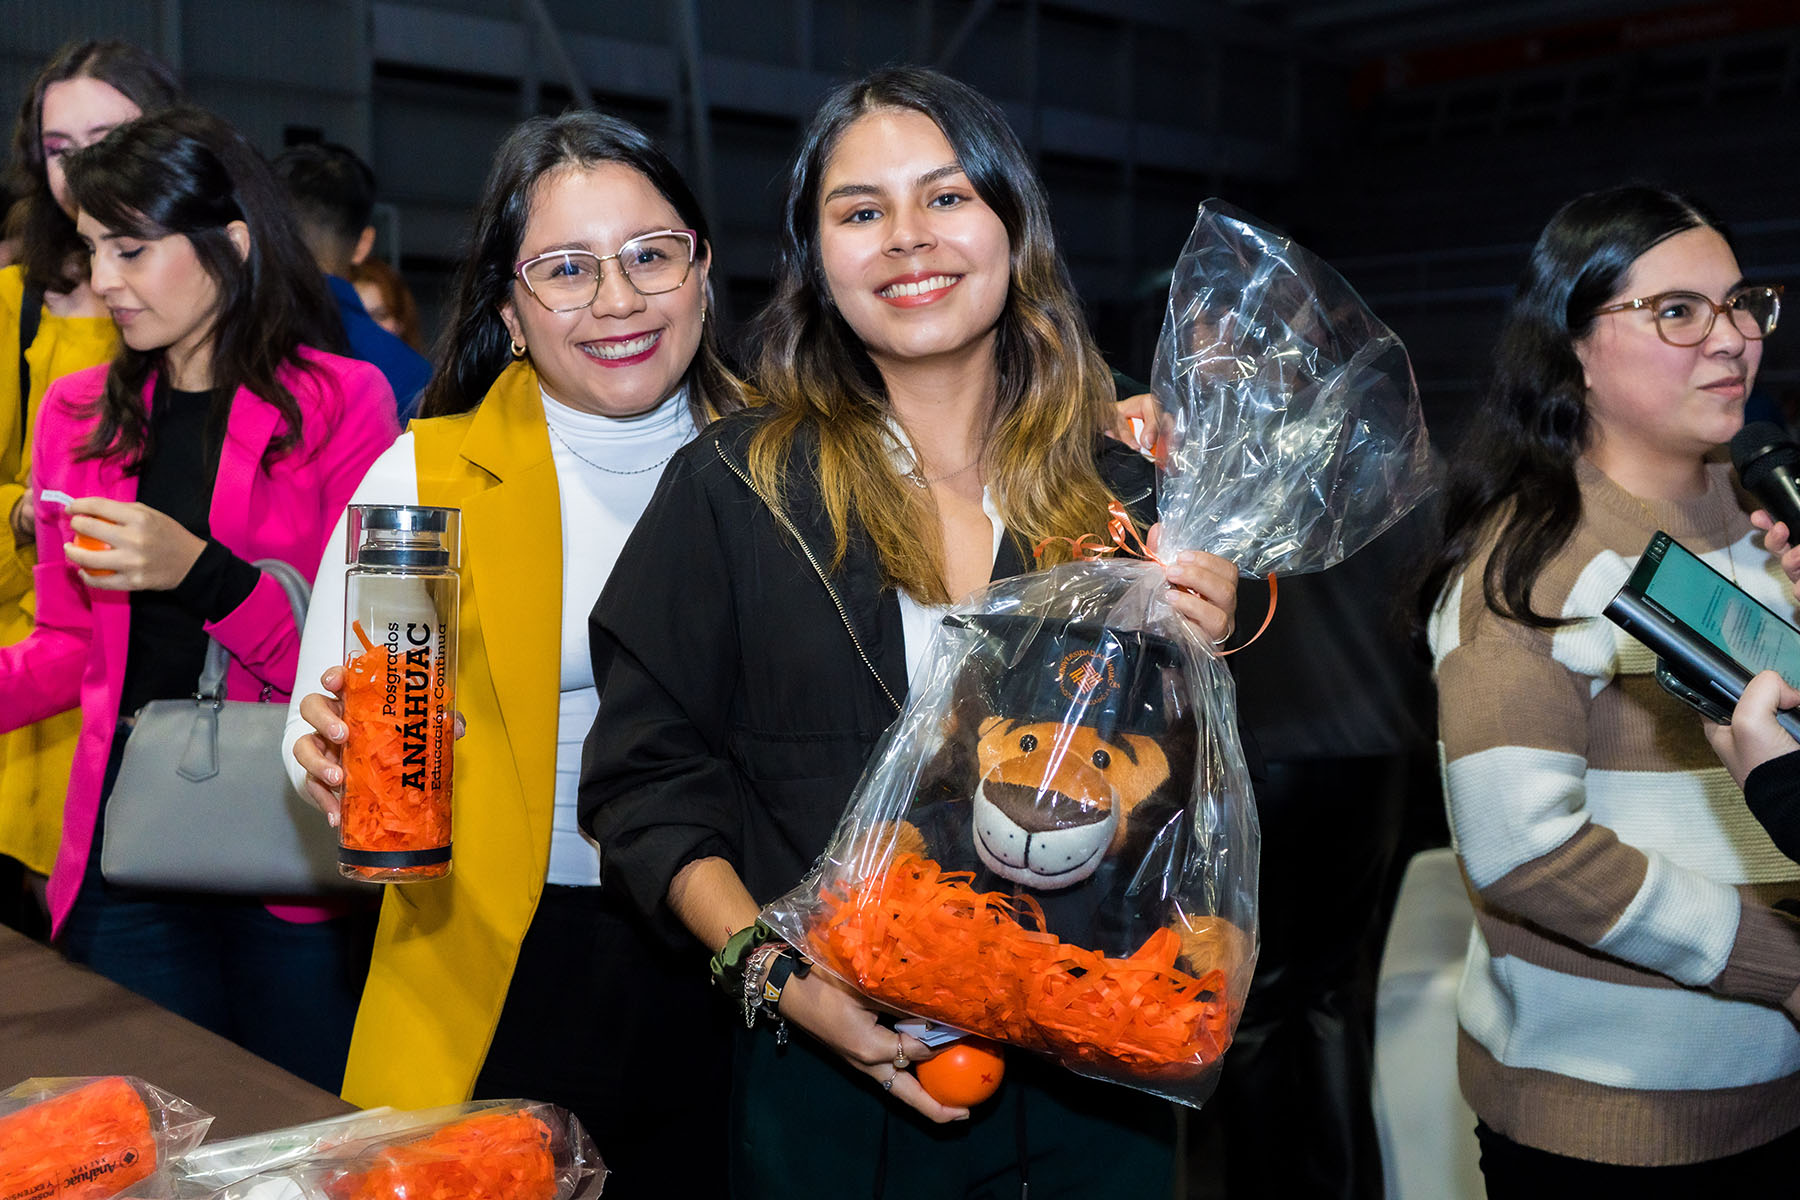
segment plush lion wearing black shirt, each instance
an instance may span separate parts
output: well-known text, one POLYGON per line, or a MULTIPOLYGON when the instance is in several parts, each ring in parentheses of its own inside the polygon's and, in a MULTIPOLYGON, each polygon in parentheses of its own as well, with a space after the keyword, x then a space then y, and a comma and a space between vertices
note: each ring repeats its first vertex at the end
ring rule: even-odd
POLYGON ((976 889, 1028 896, 1042 908, 1048 930, 1063 940, 1113 956, 1131 955, 1157 928, 1170 927, 1182 938, 1181 965, 1194 974, 1238 961, 1244 948, 1242 931, 1212 914, 1183 911, 1179 898, 1205 892, 1193 885, 1204 867, 1190 806, 1200 738, 1178 646, 1156 635, 1084 622, 1046 622, 1018 615, 948 617, 986 638, 964 661, 943 731, 944 743, 923 774, 894 849, 922 854, 949 871, 972 870, 976 889))

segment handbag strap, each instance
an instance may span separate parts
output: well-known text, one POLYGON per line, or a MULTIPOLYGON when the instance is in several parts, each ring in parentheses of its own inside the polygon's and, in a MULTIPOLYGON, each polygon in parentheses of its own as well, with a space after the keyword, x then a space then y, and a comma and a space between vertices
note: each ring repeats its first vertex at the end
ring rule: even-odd
MULTIPOLYGON (((286 594, 293 612, 297 631, 303 631, 310 598, 310 582, 300 571, 287 562, 276 559, 262 559, 253 563, 256 567, 275 578, 286 594)), ((218 703, 223 698, 226 673, 231 660, 230 652, 214 637, 210 641, 196 691, 196 699, 218 703)))

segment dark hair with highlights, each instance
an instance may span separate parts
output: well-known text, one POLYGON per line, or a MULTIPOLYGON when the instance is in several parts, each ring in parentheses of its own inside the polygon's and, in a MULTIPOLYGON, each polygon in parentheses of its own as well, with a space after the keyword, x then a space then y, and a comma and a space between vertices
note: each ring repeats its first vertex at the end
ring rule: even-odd
POLYGON ((8 188, 16 199, 7 217, 7 233, 19 239, 19 258, 28 285, 58 293, 76 289, 86 278, 86 257, 70 216, 58 205, 50 189, 42 140, 42 117, 45 92, 54 84, 78 78, 91 78, 113 87, 148 115, 181 101, 182 89, 170 67, 149 53, 125 42, 87 40, 65 44, 41 69, 26 93, 15 125, 8 188))
POLYGON ((1485 602, 1496 615, 1538 628, 1555 628, 1568 622, 1533 610, 1530 594, 1544 565, 1570 541, 1583 516, 1575 463, 1588 445, 1591 432, 1583 370, 1574 346, 1592 330, 1596 313, 1619 289, 1634 262, 1655 245, 1686 230, 1707 227, 1730 239, 1720 222, 1693 200, 1655 186, 1629 185, 1585 194, 1565 204, 1552 217, 1533 248, 1499 336, 1487 394, 1451 466, 1443 504, 1444 542, 1425 573, 1418 599, 1419 615, 1427 617, 1455 576, 1491 538, 1494 544, 1482 580, 1485 602))
MULTIPOLYGON (((474 410, 512 359, 509 332, 500 315, 501 306, 514 296, 514 269, 533 204, 543 180, 558 171, 615 162, 641 173, 699 236, 698 258, 711 254, 710 227, 700 205, 676 167, 644 132, 624 120, 590 110, 575 110, 555 117, 535 116, 515 128, 498 149, 478 206, 471 245, 465 250, 456 280, 450 318, 436 347, 433 378, 422 394, 420 412, 428 418, 474 410)), ((744 385, 723 362, 713 322, 705 321, 695 355, 683 375, 688 404, 697 428, 745 404, 744 385)))
MULTIPOLYGON (((283 364, 310 366, 298 353, 302 345, 335 351, 343 349, 343 331, 321 275, 298 235, 283 188, 251 145, 226 121, 195 107, 178 107, 119 126, 98 143, 72 156, 67 166, 69 184, 80 210, 111 232, 146 240, 184 236, 219 291, 212 330, 213 421, 221 420, 239 386, 277 407, 286 428, 270 441, 264 465, 296 446, 303 422, 297 401, 276 376, 283 364), (249 228, 249 250, 240 257, 227 228, 238 220, 249 228)), ((98 403, 99 419, 84 452, 89 457, 119 458, 134 472, 148 447, 150 432, 142 391, 151 374, 162 366, 164 349, 137 351, 122 343, 98 403)))
MULTIPOLYGON (((853 516, 877 550, 887 582, 929 604, 949 602, 931 497, 898 477, 888 454, 890 405, 879 371, 832 299, 820 251, 822 189, 831 157, 846 131, 864 116, 884 110, 911 110, 932 119, 947 140, 974 191, 1004 225, 1010 248, 1010 279, 995 338, 999 382, 985 458, 1006 528, 1025 545, 1106 528, 1111 495, 1097 472, 1094 447, 1110 419, 1114 390, 1111 375, 1089 334, 1054 235, 1046 194, 1029 157, 996 105, 974 89, 935 71, 906 67, 882 70, 836 89, 820 106, 804 136, 790 176, 775 294, 761 318, 756 386, 776 412, 752 437, 749 466, 758 489, 780 502, 783 474, 801 432, 817 438, 818 475, 840 562, 850 545, 853 516)), ((1046 562, 1068 555, 1051 546, 1046 562)))

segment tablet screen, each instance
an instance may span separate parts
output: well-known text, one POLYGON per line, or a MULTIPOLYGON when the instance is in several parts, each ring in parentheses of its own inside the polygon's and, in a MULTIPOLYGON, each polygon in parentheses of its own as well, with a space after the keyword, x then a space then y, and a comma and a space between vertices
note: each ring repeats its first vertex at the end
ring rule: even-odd
POLYGON ((1753 673, 1771 667, 1791 683, 1800 686, 1800 631, 1767 609, 1675 541, 1656 539, 1662 552, 1661 560, 1641 591, 1753 673))

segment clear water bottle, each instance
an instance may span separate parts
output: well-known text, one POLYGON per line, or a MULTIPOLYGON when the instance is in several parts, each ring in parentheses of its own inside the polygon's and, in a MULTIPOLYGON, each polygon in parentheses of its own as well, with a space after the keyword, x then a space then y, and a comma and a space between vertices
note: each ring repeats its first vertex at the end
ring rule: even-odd
POLYGON ((451 871, 451 812, 461 511, 451 508, 397 505, 351 505, 348 514, 344 680, 343 698, 346 729, 339 863, 342 874, 359 880, 394 883, 438 879, 451 871))

